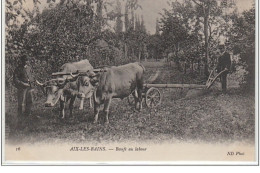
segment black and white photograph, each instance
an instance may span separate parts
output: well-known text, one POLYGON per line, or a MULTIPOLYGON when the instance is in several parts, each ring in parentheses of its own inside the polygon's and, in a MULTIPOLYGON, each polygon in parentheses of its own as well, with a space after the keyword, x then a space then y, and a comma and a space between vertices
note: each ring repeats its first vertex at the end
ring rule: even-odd
POLYGON ((257 18, 259 0, 52 0, 1 0, 2 10, 2 81, 2 124, 2 165, 9 165, 175 165, 259 165, 258 140, 258 50, 256 46, 258 42, 257 18))

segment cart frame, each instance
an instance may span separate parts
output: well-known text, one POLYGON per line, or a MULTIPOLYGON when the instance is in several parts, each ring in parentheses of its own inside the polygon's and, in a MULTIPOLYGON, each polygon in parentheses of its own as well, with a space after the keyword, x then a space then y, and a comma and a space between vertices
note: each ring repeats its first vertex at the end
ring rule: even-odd
MULTIPOLYGON (((162 95, 159 89, 157 88, 180 88, 185 89, 183 88, 196 89, 209 89, 214 83, 217 79, 219 77, 225 72, 229 70, 226 69, 217 74, 215 74, 216 70, 215 67, 211 72, 205 85, 193 84, 143 84, 144 89, 143 90, 142 96, 145 98, 145 102, 146 106, 150 108, 154 108, 160 105, 162 100, 162 95)), ((133 92, 128 96, 128 101, 130 105, 134 104, 133 92)), ((132 91, 135 92, 135 97, 137 97, 137 93, 135 89, 134 91, 132 91)))

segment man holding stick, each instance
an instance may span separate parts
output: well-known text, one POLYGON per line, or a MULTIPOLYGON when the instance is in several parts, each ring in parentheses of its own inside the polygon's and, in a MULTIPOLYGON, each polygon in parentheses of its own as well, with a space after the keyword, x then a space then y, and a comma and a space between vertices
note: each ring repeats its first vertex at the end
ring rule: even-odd
POLYGON ((29 116, 30 116, 31 112, 32 105, 34 100, 34 89, 32 88, 33 86, 34 79, 32 75, 32 70, 30 66, 29 67, 29 63, 27 55, 23 55, 20 57, 20 61, 17 67, 14 72, 13 77, 13 81, 14 85, 17 89, 18 110, 18 114, 17 121, 18 119, 18 124, 20 124, 22 120, 29 116))
POLYGON ((229 72, 231 65, 231 58, 229 53, 227 51, 226 53, 225 45, 219 45, 220 57, 219 55, 217 67, 216 69, 218 73, 219 73, 224 70, 227 70, 221 74, 223 75, 220 75, 220 79, 222 87, 223 94, 224 93, 226 93, 227 89, 227 76, 229 72))

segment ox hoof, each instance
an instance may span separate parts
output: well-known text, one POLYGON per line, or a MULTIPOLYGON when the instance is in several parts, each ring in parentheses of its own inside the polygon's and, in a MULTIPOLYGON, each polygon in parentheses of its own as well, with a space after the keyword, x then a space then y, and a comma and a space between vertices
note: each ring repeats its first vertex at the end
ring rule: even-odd
POLYGON ((106 120, 105 125, 108 125, 109 123, 109 121, 107 121, 106 120))
POLYGON ((93 124, 97 124, 97 121, 94 121, 93 124))

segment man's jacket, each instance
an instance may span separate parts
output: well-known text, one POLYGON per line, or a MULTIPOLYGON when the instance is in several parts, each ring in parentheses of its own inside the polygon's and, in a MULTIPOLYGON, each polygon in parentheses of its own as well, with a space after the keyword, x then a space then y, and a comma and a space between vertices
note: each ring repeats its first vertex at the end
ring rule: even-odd
POLYGON ((34 82, 34 79, 32 75, 32 71, 31 67, 26 65, 25 66, 21 66, 21 65, 17 67, 14 72, 13 76, 13 80, 14 84, 17 89, 27 88, 28 86, 25 85, 26 83, 31 85, 30 86, 32 87, 32 82, 34 82))
POLYGON ((226 68, 229 70, 230 70, 231 64, 231 58, 229 53, 225 52, 222 56, 219 57, 218 62, 217 68, 217 72, 220 72, 226 68))

